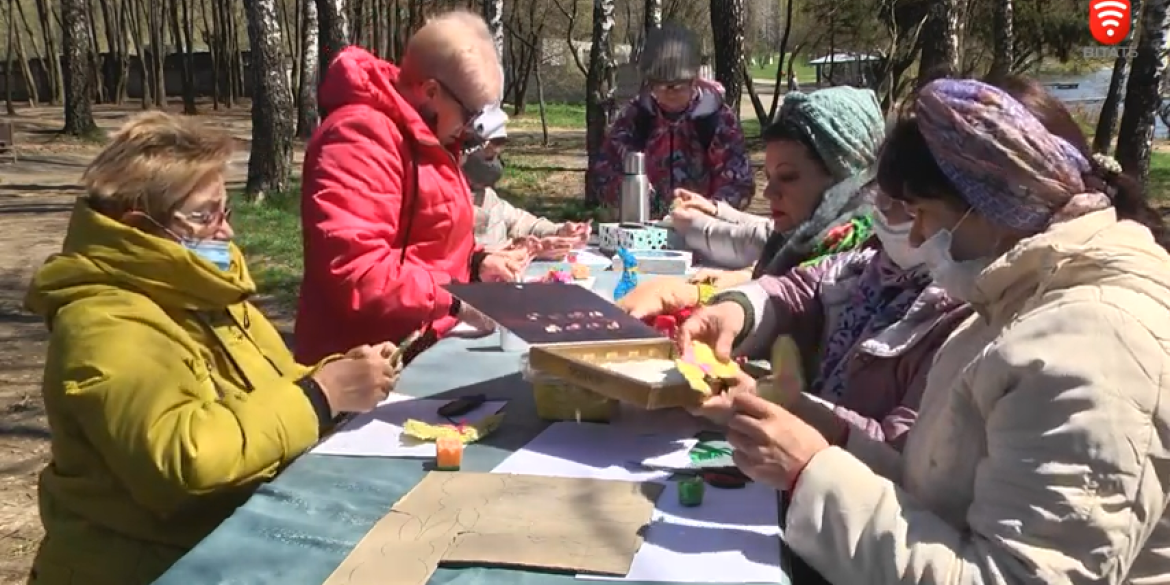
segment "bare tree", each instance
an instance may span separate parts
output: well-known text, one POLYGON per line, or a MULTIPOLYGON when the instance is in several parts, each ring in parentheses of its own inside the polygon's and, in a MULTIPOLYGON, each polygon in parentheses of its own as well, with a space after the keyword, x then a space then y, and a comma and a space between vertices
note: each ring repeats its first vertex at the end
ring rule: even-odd
POLYGON ((1108 89, 1100 110, 1092 146, 1094 152, 1101 153, 1108 153, 1111 147, 1118 119, 1119 110, 1129 71, 1129 63, 1130 49, 1133 39, 1138 35, 1139 23, 1138 18, 1141 11, 1142 0, 1133 0, 1131 4, 1131 34, 1118 45, 1118 54, 1114 61, 1113 69, 1108 89))
POLYGON ((246 0, 245 4, 251 53, 252 97, 252 138, 245 193, 253 202, 263 202, 267 193, 285 191, 291 173, 294 130, 294 111, 282 41, 281 29, 275 0, 246 0))
MULTIPOLYGON (((613 60, 610 45, 610 38, 614 23, 614 0, 593 0, 593 9, 592 43, 590 51, 586 88, 587 147, 590 169, 601 151, 609 118, 609 113, 613 106, 613 60)), ((587 174, 586 192, 588 201, 595 204, 600 202, 600 192, 591 174, 587 174)))
POLYGON ((1125 101, 1119 131, 1116 157, 1125 171, 1144 183, 1148 179, 1150 158, 1156 117, 1161 103, 1160 89, 1166 66, 1164 51, 1166 44, 1170 13, 1167 5, 1170 0, 1147 0, 1140 19, 1140 30, 1132 65, 1132 71, 1127 84, 1125 101))
POLYGON ((88 20, 88 3, 84 0, 61 0, 62 18, 62 44, 67 74, 64 79, 65 89, 64 134, 80 137, 93 137, 98 130, 92 114, 92 81, 89 55, 91 48, 91 31, 88 20))
POLYGON ((316 2, 312 0, 301 0, 300 74, 298 78, 297 123, 296 135, 307 140, 314 131, 319 120, 317 99, 318 77, 320 73, 317 10, 316 2))
POLYGON ((993 37, 994 41, 992 65, 989 74, 992 78, 1003 78, 1011 73, 1011 67, 1014 61, 1013 6, 1013 0, 993 0, 993 37))
POLYGON ((724 87, 726 100, 738 117, 744 74, 744 47, 745 11, 744 0, 710 0, 710 16, 714 42, 715 64, 715 77, 724 87))

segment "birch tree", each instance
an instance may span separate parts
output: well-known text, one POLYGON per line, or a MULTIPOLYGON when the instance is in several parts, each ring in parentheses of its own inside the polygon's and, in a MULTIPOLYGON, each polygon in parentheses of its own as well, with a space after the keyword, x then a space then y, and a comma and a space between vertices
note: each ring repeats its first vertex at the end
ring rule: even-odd
POLYGON ((504 5, 503 0, 483 0, 483 12, 485 20, 492 35, 497 52, 502 62, 504 51, 504 27, 503 23, 504 5))
POLYGON ((993 0, 993 60, 989 74, 992 78, 1002 78, 1010 75, 1014 58, 1013 9, 1013 0, 993 0))
POLYGON ((277 0, 245 0, 245 6, 251 53, 252 101, 252 138, 245 193, 252 201, 263 202, 267 193, 285 191, 291 173, 294 130, 294 112, 276 4, 277 0))
POLYGON ((301 0, 301 45, 300 49, 301 73, 299 77, 297 108, 297 122, 296 135, 307 140, 314 131, 319 120, 317 98, 318 78, 320 73, 319 52, 319 30, 316 1, 311 0, 301 0))
MULTIPOLYGON (((610 43, 612 30, 614 26, 614 0, 593 0, 592 41, 587 74, 586 88, 587 149, 590 168, 592 168, 602 148, 614 92, 613 75, 613 61, 610 43)), ((601 196, 592 173, 586 175, 587 200, 595 204, 600 202, 601 196)))
MULTIPOLYGON (((318 83, 323 80, 328 67, 334 57, 345 47, 349 44, 349 33, 350 29, 347 17, 347 0, 316 0, 319 29, 318 39, 320 60, 319 76, 318 83)), ((323 119, 327 112, 321 111, 319 116, 323 119)))
POLYGON ((63 134, 79 137, 93 137, 98 130, 92 114, 92 81, 89 55, 92 41, 88 17, 88 3, 84 0, 61 0, 62 24, 62 46, 64 53, 65 68, 64 81, 65 97, 63 134))
POLYGON ((710 15, 713 35, 715 56, 715 77, 724 87, 726 101, 738 117, 744 72, 744 49, 745 9, 744 0, 710 0, 710 15))
POLYGON ((1157 113, 1161 103, 1160 89, 1166 66, 1164 53, 1167 39, 1167 28, 1170 24, 1168 5, 1169 0, 1147 0, 1140 19, 1140 29, 1132 64, 1132 71, 1128 80, 1124 105, 1119 131, 1116 158, 1126 172, 1144 183, 1148 180, 1150 158, 1157 113))
POLYGON ((1142 0, 1132 0, 1131 5, 1131 32, 1129 36, 1117 45, 1118 53, 1115 59, 1108 89, 1100 110, 1092 146, 1094 152, 1101 153, 1108 153, 1111 147, 1118 120, 1119 109, 1127 81, 1129 70, 1130 50, 1133 40, 1138 34, 1140 24, 1138 19, 1141 12, 1142 0))
POLYGON ((922 43, 917 85, 921 87, 933 77, 941 73, 953 74, 960 71, 961 24, 963 0, 935 0, 931 5, 920 39, 922 43))

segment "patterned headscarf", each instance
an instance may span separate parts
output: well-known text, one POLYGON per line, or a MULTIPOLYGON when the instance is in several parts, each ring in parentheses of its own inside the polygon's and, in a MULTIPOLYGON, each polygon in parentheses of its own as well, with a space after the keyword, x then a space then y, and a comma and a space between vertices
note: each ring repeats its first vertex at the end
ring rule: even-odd
POLYGON ((1067 220, 1110 206, 1110 200, 1104 193, 1088 191, 1082 177, 1092 169, 1089 161, 1069 142, 1048 132, 1040 121, 1020 103, 998 88, 973 80, 942 79, 929 83, 921 91, 915 104, 919 127, 937 164, 968 204, 993 223, 1029 233, 1041 232, 1053 223, 1067 220))
POLYGON ((875 165, 878 150, 885 136, 885 121, 875 93, 871 90, 840 86, 816 91, 807 94, 796 91, 787 93, 775 120, 793 125, 807 137, 825 163, 836 182, 841 182, 875 165))

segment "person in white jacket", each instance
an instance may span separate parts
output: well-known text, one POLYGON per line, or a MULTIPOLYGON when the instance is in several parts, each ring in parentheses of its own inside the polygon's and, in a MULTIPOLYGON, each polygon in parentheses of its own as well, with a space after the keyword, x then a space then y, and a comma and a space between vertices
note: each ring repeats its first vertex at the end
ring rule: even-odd
MULTIPOLYGON (((1042 584, 1170 583, 1170 266, 1170 257, 1147 226, 1120 214, 1144 197, 1113 163, 1087 156, 1004 91, 977 81, 947 79, 929 83, 890 133, 878 166, 878 180, 885 194, 907 202, 915 217, 911 232, 936 283, 977 311, 937 351, 917 416, 901 452, 849 431, 826 437, 785 409, 748 392, 732 392, 728 435, 738 467, 755 479, 789 492, 785 536, 787 545, 833 584, 1042 584)), ((683 328, 683 339, 713 340, 735 324, 713 307, 692 317, 683 328)))

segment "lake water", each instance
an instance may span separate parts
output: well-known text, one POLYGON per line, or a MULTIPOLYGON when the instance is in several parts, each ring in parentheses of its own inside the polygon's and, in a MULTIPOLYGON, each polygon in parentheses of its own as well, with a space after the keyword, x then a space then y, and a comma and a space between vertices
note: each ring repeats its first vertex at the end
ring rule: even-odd
MULTIPOLYGON (((1067 104, 1072 111, 1080 118, 1085 118, 1095 121, 1099 115, 1100 109, 1108 91, 1113 67, 1107 67, 1094 72, 1078 76, 1043 78, 1042 81, 1047 84, 1058 83, 1077 83, 1078 87, 1074 89, 1059 89, 1051 86, 1047 87, 1053 95, 1067 104)), ((1155 136, 1161 138, 1170 137, 1170 130, 1168 130, 1159 117, 1156 121, 1155 136)))

